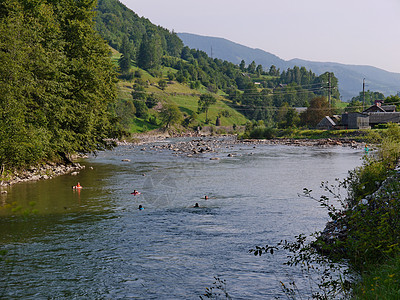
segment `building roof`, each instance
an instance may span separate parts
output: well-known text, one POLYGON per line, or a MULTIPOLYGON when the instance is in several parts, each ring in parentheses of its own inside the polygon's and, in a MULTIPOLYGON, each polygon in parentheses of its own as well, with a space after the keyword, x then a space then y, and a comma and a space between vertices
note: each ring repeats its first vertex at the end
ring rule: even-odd
POLYGON ((376 103, 363 111, 364 113, 379 112, 395 112, 396 110, 396 105, 381 105, 381 103, 376 103))
POLYGON ((400 121, 400 112, 373 112, 369 114, 369 120, 370 124, 390 123, 399 123, 400 121))

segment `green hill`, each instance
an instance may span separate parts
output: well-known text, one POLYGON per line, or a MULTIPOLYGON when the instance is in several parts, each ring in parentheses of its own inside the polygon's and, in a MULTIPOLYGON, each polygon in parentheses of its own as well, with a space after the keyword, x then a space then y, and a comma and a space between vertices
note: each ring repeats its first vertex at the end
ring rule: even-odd
MULTIPOLYGON (((193 118, 190 123, 185 123, 190 127, 194 127, 208 125, 215 125, 217 117, 220 116, 221 126, 243 125, 247 122, 246 118, 232 107, 232 101, 228 100, 224 96, 216 95, 217 103, 209 107, 208 116, 210 123, 206 124, 205 113, 197 114, 198 106, 198 102, 200 95, 208 92, 206 87, 201 85, 196 89, 192 89, 187 83, 180 83, 175 80, 169 80, 167 74, 176 74, 178 70, 168 67, 160 67, 160 77, 154 76, 145 70, 133 66, 130 71, 137 76, 130 80, 120 80, 117 85, 118 87, 118 106, 128 102, 140 101, 140 99, 136 99, 133 95, 138 84, 144 87, 144 94, 155 98, 157 102, 154 107, 148 110, 148 114, 146 118, 130 115, 126 115, 123 121, 126 130, 130 132, 142 132, 158 128, 162 126, 160 119, 160 107, 164 104, 171 103, 178 106, 183 115, 184 120, 193 116, 193 118), (166 86, 162 89, 159 84, 160 80, 166 81, 166 86)), ((122 55, 112 48, 112 60, 115 64, 122 55)), ((125 116, 121 115, 122 119, 125 116)))

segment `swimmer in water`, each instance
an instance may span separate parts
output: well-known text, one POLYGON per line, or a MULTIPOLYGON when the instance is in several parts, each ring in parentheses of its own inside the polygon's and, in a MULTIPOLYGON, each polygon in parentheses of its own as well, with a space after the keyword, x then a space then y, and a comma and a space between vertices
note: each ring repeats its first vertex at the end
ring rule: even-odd
POLYGON ((209 198, 206 194, 204 198, 206 200, 208 200, 209 198))
POLYGON ((140 210, 144 210, 143 206, 141 205, 139 205, 138 209, 140 210))
POLYGON ((81 189, 82 187, 79 182, 78 182, 76 186, 73 186, 74 189, 81 189))
POLYGON ((195 203, 194 208, 199 208, 199 204, 197 203, 195 203))

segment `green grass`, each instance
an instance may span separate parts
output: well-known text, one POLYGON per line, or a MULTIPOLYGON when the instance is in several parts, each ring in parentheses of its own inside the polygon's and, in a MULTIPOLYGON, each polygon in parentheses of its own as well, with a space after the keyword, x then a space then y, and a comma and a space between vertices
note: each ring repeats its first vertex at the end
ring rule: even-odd
POLYGON ((399 299, 400 291, 400 257, 397 257, 388 261, 384 264, 376 266, 371 266, 362 274, 361 279, 358 283, 353 289, 354 299, 392 299, 394 300, 399 299))
MULTIPOLYGON (((221 126, 231 126, 234 124, 238 125, 242 125, 246 123, 247 119, 242 115, 228 105, 227 102, 219 98, 216 104, 210 106, 208 113, 208 118, 210 121, 210 125, 215 124, 217 116, 221 111, 225 110, 229 112, 230 116, 229 118, 223 117, 221 119, 221 126)), ((190 114, 197 111, 198 106, 197 103, 199 99, 197 96, 175 95, 177 96, 169 95, 168 100, 177 104, 183 112, 190 114)), ((205 123, 206 113, 202 113, 198 114, 197 121, 203 124, 205 123)))
POLYGON ((131 132, 136 133, 141 133, 145 132, 159 128, 159 126, 157 126, 148 122, 145 120, 137 118, 135 118, 131 126, 131 132))
MULTIPOLYGON (((161 90, 158 85, 159 80, 163 79, 168 81, 167 76, 168 73, 177 73, 175 69, 163 67, 161 70, 162 78, 153 77, 150 73, 135 66, 132 66, 131 71, 133 72, 140 70, 142 75, 141 79, 150 83, 146 89, 146 93, 154 93, 158 98, 170 103, 175 103, 180 109, 184 115, 188 116, 197 111, 198 105, 197 105, 200 95, 208 92, 206 88, 201 85, 199 89, 191 89, 189 84, 181 83, 174 81, 168 84, 165 90, 161 90)), ((215 124, 216 119, 219 113, 223 110, 229 112, 230 116, 221 118, 221 126, 244 125, 247 120, 242 114, 229 106, 230 102, 222 97, 226 94, 222 91, 218 91, 217 96, 217 103, 210 107, 208 113, 208 118, 211 125, 215 124)), ((135 78, 131 82, 120 80, 118 83, 118 100, 125 100, 132 99, 131 93, 133 89, 135 78)), ((140 119, 135 119, 130 130, 133 132, 143 132, 154 129, 158 127, 140 119)), ((206 119, 205 112, 197 115, 197 119, 193 122, 204 126, 206 119)), ((112 54, 112 60, 117 66, 120 53, 111 48, 112 54)), ((149 115, 157 115, 155 111, 149 109, 149 115)))
POLYGON ((371 130, 308 130, 294 129, 292 130, 288 129, 286 130, 282 130, 278 131, 278 136, 284 138, 307 139, 314 139, 333 138, 331 139, 347 138, 356 140, 360 141, 364 141, 368 139, 371 130))

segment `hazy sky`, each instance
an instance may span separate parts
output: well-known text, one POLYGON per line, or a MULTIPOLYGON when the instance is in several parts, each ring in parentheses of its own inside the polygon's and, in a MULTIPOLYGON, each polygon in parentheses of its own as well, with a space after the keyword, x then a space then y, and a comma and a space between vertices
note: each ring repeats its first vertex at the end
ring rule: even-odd
POLYGON ((259 48, 276 55, 285 60, 297 58, 315 61, 334 62, 347 64, 370 65, 394 72, 400 73, 400 0, 251 0, 247 1, 225 0, 119 0, 139 15, 147 18, 155 24, 177 32, 184 32, 224 38, 254 48, 259 48))

